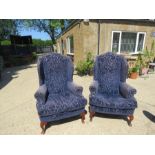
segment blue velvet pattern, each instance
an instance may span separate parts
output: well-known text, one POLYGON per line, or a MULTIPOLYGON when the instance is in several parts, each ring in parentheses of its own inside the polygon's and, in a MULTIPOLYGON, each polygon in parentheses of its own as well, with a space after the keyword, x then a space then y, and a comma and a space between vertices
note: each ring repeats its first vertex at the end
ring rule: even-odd
POLYGON ((47 99, 46 104, 42 104, 37 106, 39 114, 42 116, 46 116, 53 115, 64 112, 68 112, 81 109, 83 108, 84 110, 86 102, 86 101, 84 97, 80 97, 73 94, 74 93, 67 92, 67 93, 63 95, 64 94, 50 94, 47 99))
POLYGON ((134 111, 137 106, 137 102, 135 98, 134 99, 134 94, 136 94, 136 89, 126 84, 126 80, 128 72, 128 64, 126 60, 123 56, 115 54, 111 52, 107 52, 106 54, 103 54, 96 57, 94 68, 94 80, 92 84, 91 84, 89 88, 90 90, 90 94, 89 99, 90 109, 95 112, 105 113, 122 115, 126 115, 133 114, 134 111))
POLYGON ((80 86, 75 85, 72 80, 73 74, 73 65, 69 57, 63 56, 57 53, 51 53, 39 58, 38 61, 38 68, 39 82, 40 86, 38 90, 36 91, 35 96, 37 103, 36 107, 41 121, 49 122, 58 120, 73 116, 80 115, 80 113, 85 111, 86 100, 82 95, 83 88, 80 86))

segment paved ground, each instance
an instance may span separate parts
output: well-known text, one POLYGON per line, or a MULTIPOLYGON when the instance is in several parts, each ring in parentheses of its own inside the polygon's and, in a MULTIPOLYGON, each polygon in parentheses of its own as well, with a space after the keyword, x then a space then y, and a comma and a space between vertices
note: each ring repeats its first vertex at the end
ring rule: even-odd
MULTIPOLYGON (((39 121, 35 105, 34 93, 38 87, 38 79, 37 75, 36 64, 33 64, 28 66, 17 67, 6 69, 3 73, 3 79, 0 83, 0 134, 40 134, 39 121)), ((133 86, 138 90, 136 97, 138 101, 138 107, 135 112, 135 119, 133 122, 133 126, 129 127, 124 119, 104 116, 100 117, 94 117, 93 122, 89 122, 88 115, 86 117, 86 123, 82 124, 80 119, 70 119, 54 124, 47 129, 46 134, 96 134, 155 134, 155 74, 150 74, 148 79, 139 78, 135 80, 128 79, 127 82, 133 86)), ((83 85, 84 89, 84 96, 88 99, 89 92, 88 87, 92 80, 92 77, 86 76, 84 77, 74 76, 74 81, 78 84, 83 85)))

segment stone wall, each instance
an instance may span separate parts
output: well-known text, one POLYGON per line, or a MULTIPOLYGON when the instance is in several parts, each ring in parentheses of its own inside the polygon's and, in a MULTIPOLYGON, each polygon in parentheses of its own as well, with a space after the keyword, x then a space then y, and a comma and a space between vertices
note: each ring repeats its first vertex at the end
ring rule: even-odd
MULTIPOLYGON (((64 42, 64 46, 63 53, 67 56, 66 39, 67 37, 71 35, 73 35, 74 39, 74 57, 74 64, 76 65, 79 61, 84 59, 86 57, 86 53, 89 52, 90 52, 95 56, 97 55, 98 45, 98 23, 96 22, 91 22, 87 23, 81 22, 74 26, 69 30, 65 32, 62 36, 57 39, 57 47, 58 51, 62 51, 61 44, 61 40, 65 41, 64 42)), ((133 23, 129 24, 106 22, 102 22, 100 25, 100 43, 99 54, 101 54, 111 50, 112 35, 112 31, 120 31, 139 32, 146 32, 145 42, 144 45, 144 49, 147 47, 149 50, 151 47, 151 45, 153 41, 155 38, 151 36, 152 32, 155 32, 155 26, 151 26, 146 24, 135 24, 133 23)))

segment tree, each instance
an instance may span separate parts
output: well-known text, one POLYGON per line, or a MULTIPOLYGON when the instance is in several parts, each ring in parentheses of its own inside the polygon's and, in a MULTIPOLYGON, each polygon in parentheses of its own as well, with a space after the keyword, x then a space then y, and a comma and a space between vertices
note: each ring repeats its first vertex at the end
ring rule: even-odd
MULTIPOLYGON (((69 24, 71 20, 61 19, 34 19, 30 20, 24 20, 24 25, 28 28, 36 30, 40 32, 44 32, 48 34, 50 37, 52 41, 52 42, 53 46, 55 44, 55 39, 64 29, 69 24)), ((52 50, 54 51, 54 47, 52 46, 53 48, 52 50)))
POLYGON ((52 46, 52 41, 50 40, 44 40, 38 39, 34 39, 32 40, 33 44, 33 45, 38 46, 52 46))
POLYGON ((14 35, 18 34, 18 24, 21 22, 18 20, 4 19, 0 19, 0 44, 1 46, 1 41, 7 39, 8 39, 11 34, 14 35))

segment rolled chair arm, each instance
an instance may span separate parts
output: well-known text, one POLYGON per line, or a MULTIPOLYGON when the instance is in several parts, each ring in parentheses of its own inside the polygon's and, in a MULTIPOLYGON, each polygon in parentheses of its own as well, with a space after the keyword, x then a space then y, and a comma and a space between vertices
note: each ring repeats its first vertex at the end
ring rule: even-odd
POLYGON ((83 87, 79 86, 72 82, 67 82, 67 86, 69 91, 70 91, 74 94, 77 95, 82 96, 83 87))
POLYGON ((125 83, 121 83, 120 86, 120 93, 121 93, 123 97, 128 98, 130 98, 134 96, 134 94, 138 93, 137 92, 136 89, 132 87, 126 83, 124 82, 125 83))
POLYGON ((45 84, 43 85, 41 85, 34 95, 38 103, 46 104, 44 103, 46 103, 47 93, 47 88, 45 84))
POLYGON ((89 88, 91 95, 93 95, 97 94, 98 90, 98 85, 99 87, 98 81, 94 80, 89 87, 89 88))

